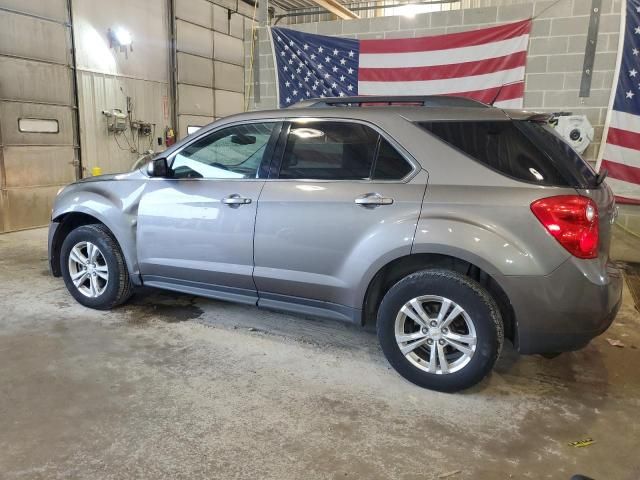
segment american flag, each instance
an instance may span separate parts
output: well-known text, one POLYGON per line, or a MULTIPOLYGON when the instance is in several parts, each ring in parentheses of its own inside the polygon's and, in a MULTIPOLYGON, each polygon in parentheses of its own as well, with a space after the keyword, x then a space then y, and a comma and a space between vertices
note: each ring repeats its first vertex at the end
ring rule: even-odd
POLYGON ((616 88, 612 98, 613 102, 604 136, 605 140, 600 151, 599 170, 606 169, 608 173, 607 182, 613 190, 619 203, 627 203, 640 204, 640 0, 627 0, 625 31, 616 88))
POLYGON ((526 57, 531 21, 523 21, 460 33, 401 39, 358 40, 305 33, 283 28, 270 28, 276 65, 279 105, 285 107, 308 98, 362 95, 460 95, 489 103, 495 99, 495 105, 504 108, 520 108, 523 101, 526 57))

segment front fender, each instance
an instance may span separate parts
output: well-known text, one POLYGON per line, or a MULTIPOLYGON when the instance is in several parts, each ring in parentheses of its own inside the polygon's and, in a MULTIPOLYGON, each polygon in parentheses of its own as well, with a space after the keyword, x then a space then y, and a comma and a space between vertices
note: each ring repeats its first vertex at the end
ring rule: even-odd
POLYGON ((139 200, 144 188, 144 184, 131 185, 135 182, 118 182, 126 185, 115 185, 111 182, 96 182, 92 184, 74 184, 64 189, 56 199, 52 214, 52 221, 58 222, 65 216, 75 213, 81 213, 95 218, 106 226, 112 233, 120 246, 130 274, 134 278, 138 278, 139 270, 136 252, 136 237, 137 215, 139 200))

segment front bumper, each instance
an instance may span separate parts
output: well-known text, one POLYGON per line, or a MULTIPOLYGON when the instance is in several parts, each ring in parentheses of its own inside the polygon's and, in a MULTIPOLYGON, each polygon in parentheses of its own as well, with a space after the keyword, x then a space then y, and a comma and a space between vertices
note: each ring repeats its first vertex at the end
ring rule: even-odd
POLYGON ((598 260, 589 261, 570 259, 549 275, 541 277, 527 276, 504 276, 500 282, 513 307, 516 321, 516 348, 522 354, 553 353, 576 350, 584 347, 595 337, 604 332, 612 323, 621 304, 623 280, 621 271, 613 264, 600 265, 598 260))

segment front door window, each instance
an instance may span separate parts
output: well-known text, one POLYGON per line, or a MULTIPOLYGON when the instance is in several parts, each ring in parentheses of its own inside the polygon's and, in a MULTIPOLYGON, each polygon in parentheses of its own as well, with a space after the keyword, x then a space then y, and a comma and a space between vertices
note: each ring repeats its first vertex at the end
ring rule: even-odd
POLYGON ((172 164, 173 178, 236 179, 244 179, 257 178, 258 171, 274 127, 276 123, 252 123, 224 128, 192 143, 177 153, 172 164))

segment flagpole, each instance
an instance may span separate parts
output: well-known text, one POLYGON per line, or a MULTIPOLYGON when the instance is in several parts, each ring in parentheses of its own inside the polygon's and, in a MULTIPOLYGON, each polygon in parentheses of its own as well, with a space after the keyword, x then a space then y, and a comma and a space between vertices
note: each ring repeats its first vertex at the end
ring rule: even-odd
POLYGON ((267 33, 270 41, 272 56, 273 54, 274 69, 275 79, 276 101, 276 108, 280 108, 280 94, 278 68, 277 61, 278 61, 274 44, 273 39, 273 34, 271 26, 267 26, 267 33))
POLYGON ((616 66, 614 71, 613 82, 611 88, 611 93, 604 127, 599 150, 596 162, 596 171, 599 172, 603 158, 606 145, 606 141, 608 137, 608 133, 614 104, 622 61, 624 44, 626 32, 626 28, 627 0, 625 0, 621 3, 622 9, 620 19, 620 30, 616 66))

